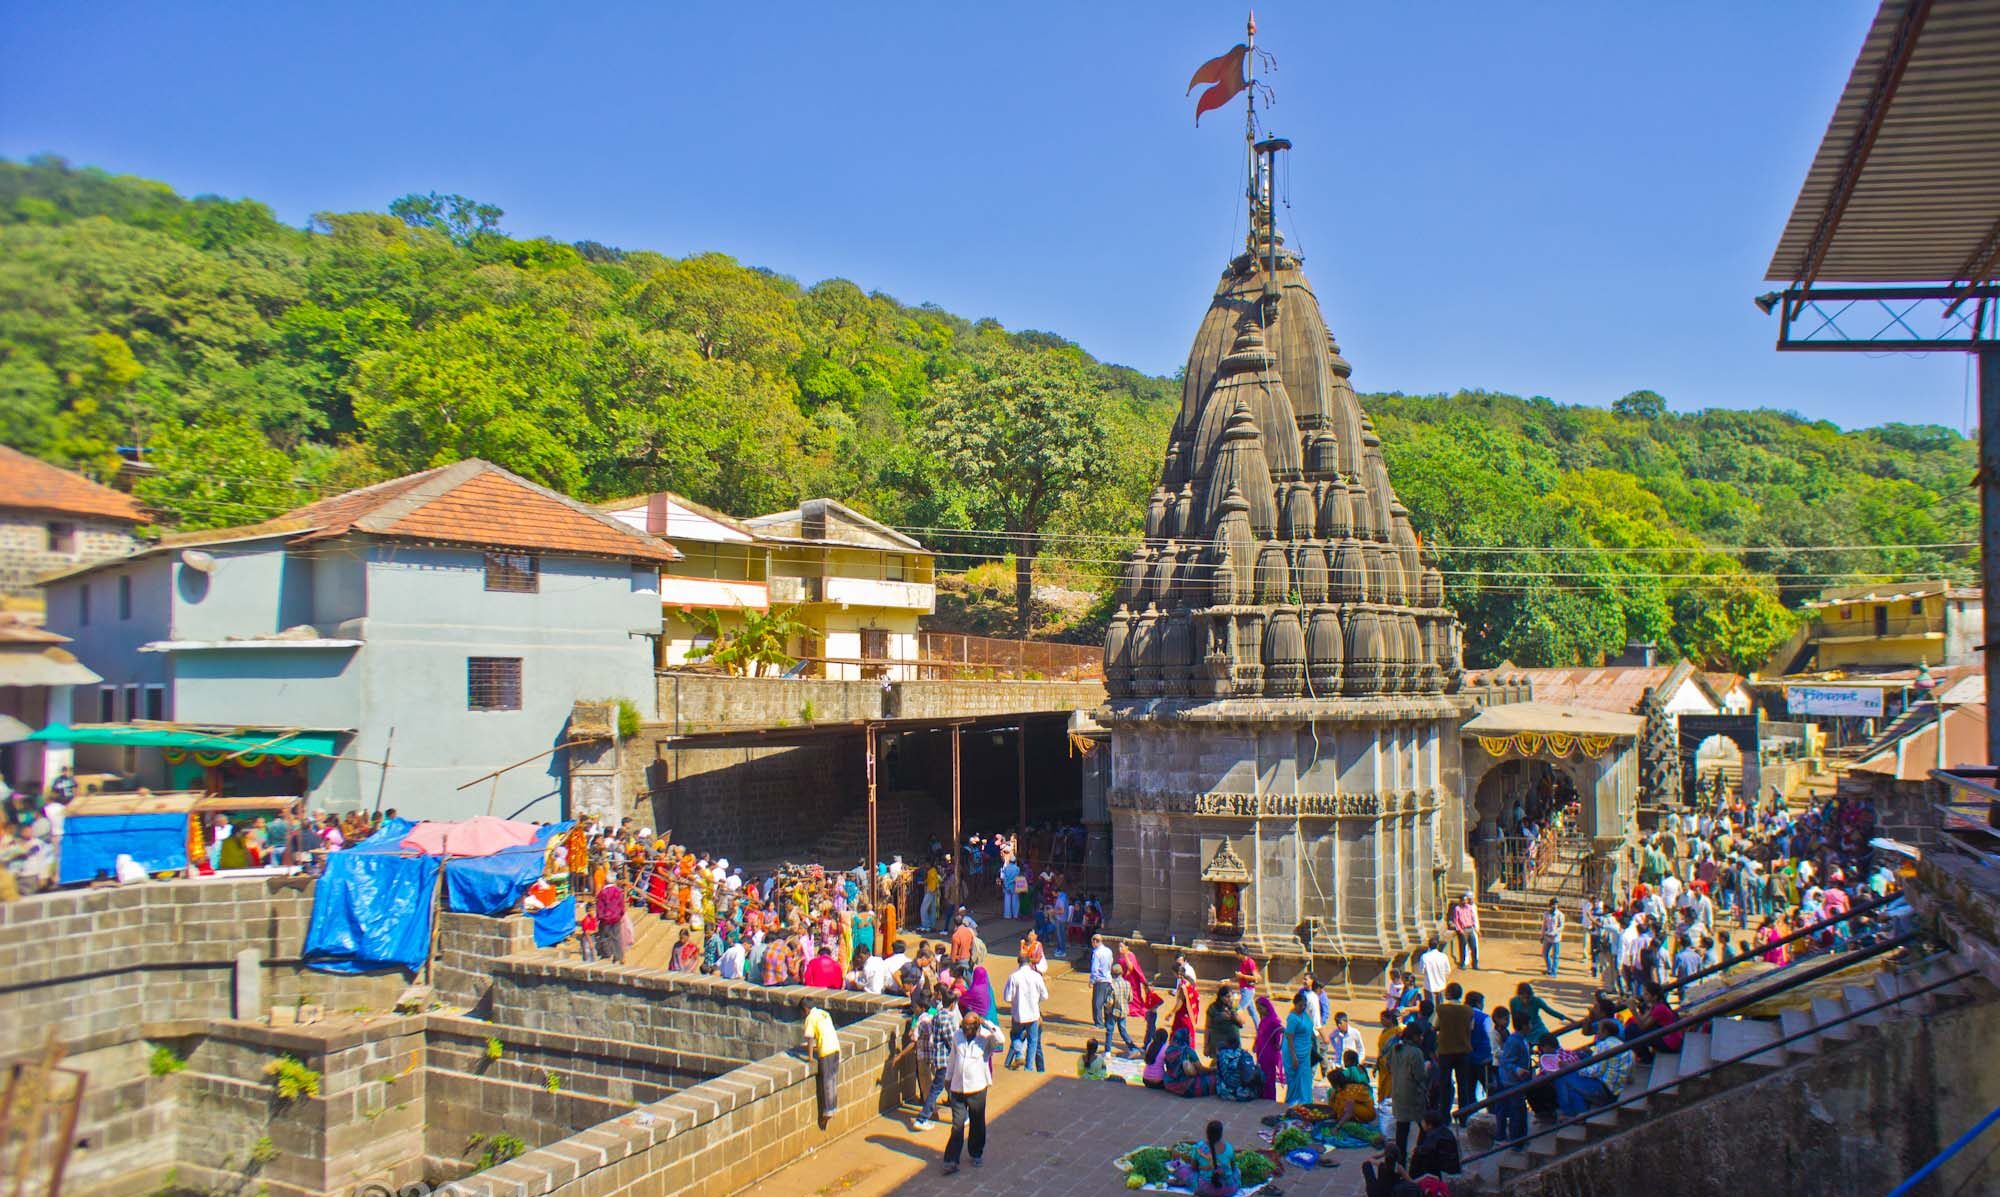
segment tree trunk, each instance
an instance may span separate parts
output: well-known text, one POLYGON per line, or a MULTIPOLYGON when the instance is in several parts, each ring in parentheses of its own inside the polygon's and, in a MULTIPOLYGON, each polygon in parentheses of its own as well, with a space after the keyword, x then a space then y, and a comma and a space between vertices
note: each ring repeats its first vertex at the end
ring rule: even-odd
POLYGON ((1021 537, 1016 546, 1016 576, 1015 583, 1017 610, 1017 637, 1025 639, 1029 636, 1032 626, 1033 582, 1033 568, 1039 549, 1038 534, 1029 531, 1021 537))

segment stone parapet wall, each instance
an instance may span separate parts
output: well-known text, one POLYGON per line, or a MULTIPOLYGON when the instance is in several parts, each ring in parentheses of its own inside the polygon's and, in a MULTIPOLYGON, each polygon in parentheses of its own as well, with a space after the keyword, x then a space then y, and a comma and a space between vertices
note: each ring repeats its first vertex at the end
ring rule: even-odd
POLYGON ((769 1057, 459 1182, 460 1192, 480 1197, 670 1197, 677 1194, 723 1195, 736 1192, 847 1134, 871 1124, 908 1080, 909 1064, 893 1064, 902 1018, 882 1011, 841 1029, 842 1049, 836 1113, 823 1127, 818 1119, 816 1066, 790 1054, 769 1057))
MULTIPOLYGON (((1575 1194, 1671 1193, 1681 1197, 1733 1197, 1756 1188, 1829 1197, 1876 1197, 1890 1190, 2000 1102, 2000 1075, 1991 1067, 1992 1045, 2000 1036, 2000 995, 1981 985, 1971 1002, 1917 1017, 1894 1017, 1844 1043, 1826 1039, 1816 1053, 1760 1079, 1727 1089, 1581 1149, 1555 1163, 1506 1182, 1509 1197, 1570 1197, 1575 1194)), ((2000 1192, 2000 1158, 1974 1147, 1946 1163, 1935 1186, 1919 1191, 1943 1194, 2000 1192)))
POLYGON ((767 987, 695 974, 671 974, 632 966, 518 958, 495 963, 491 1016, 496 1023, 540 1031, 555 1031, 672 1051, 692 1043, 729 1044, 732 1066, 798 1047, 804 1005, 809 998, 825 1007, 838 1025, 904 1006, 900 999, 867 994, 811 989, 801 986, 767 987))
POLYGON ((1102 682, 949 679, 894 681, 740 677, 666 670, 657 675, 659 723, 672 735, 728 729, 903 718, 931 718, 1096 708, 1106 699, 1102 682))

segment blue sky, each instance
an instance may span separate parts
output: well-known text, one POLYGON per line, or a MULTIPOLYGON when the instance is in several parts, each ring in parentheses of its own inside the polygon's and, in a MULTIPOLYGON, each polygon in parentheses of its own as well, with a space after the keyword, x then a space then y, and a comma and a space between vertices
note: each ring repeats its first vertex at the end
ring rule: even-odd
MULTIPOLYGON (((1185 81, 1198 63, 1241 39, 1242 9, 1210 4, 410 4, 65 4, 0 0, 0 157, 45 151, 200 192, 261 198, 292 222, 318 211, 378 208, 405 191, 457 191, 505 207, 508 231, 679 253, 718 249, 809 282, 837 274, 905 300, 1066 334, 1102 358, 1165 374, 1179 366, 1219 269, 1241 235, 1241 101, 1193 126, 1185 81)), ((1259 42, 1277 56, 1270 128, 1294 139, 1287 224, 1363 390, 1439 391, 1473 386, 1600 405, 1641 386, 1660 390, 1674 407, 1774 406, 1854 427, 1894 419, 1964 425, 1965 356, 1779 354, 1751 298, 1875 7, 1874 0, 1741 0, 1698 4, 1262 4, 1259 42)))

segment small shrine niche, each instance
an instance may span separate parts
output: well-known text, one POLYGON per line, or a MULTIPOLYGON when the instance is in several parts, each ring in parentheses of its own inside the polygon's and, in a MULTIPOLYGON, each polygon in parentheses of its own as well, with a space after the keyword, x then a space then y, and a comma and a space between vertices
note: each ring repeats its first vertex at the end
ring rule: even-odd
POLYGON ((1225 937, 1240 937, 1243 932, 1243 889, 1252 881, 1248 869, 1233 849, 1229 839, 1225 836, 1203 870, 1200 880, 1211 889, 1207 923, 1210 934, 1225 937))

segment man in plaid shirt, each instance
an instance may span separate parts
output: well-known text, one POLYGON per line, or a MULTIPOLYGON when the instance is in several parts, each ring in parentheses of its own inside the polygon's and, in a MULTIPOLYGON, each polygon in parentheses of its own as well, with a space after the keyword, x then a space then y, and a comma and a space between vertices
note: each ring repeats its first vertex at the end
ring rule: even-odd
POLYGON ((932 1000, 926 1012, 918 1017, 915 1024, 920 1084, 924 1093, 922 1108, 913 1123, 915 1130, 929 1130, 937 1116, 937 1107, 947 1084, 947 1069, 952 1049, 952 1035, 958 1021, 950 986, 939 984, 932 993, 932 1000))

